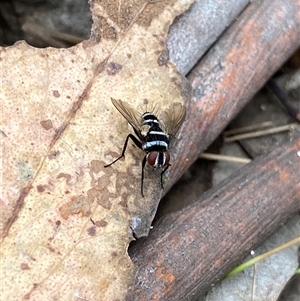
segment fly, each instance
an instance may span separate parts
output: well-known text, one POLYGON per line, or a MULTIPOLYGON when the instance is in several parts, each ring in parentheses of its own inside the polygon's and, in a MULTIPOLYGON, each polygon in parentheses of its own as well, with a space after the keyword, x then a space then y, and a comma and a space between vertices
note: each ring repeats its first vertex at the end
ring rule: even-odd
POLYGON ((186 107, 177 102, 173 103, 169 110, 165 111, 158 115, 152 112, 146 112, 142 115, 132 108, 125 102, 111 98, 112 103, 119 112, 127 121, 132 127, 136 136, 129 134, 125 141, 121 155, 116 159, 104 167, 108 167, 110 166, 125 156, 125 152, 128 144, 129 138, 134 142, 136 146, 145 152, 145 155, 142 162, 141 193, 143 197, 144 167, 145 169, 146 162, 155 169, 158 167, 163 169, 161 173, 161 186, 163 189, 163 176, 170 166, 170 154, 169 149, 170 141, 176 134, 184 120, 186 115, 186 107))

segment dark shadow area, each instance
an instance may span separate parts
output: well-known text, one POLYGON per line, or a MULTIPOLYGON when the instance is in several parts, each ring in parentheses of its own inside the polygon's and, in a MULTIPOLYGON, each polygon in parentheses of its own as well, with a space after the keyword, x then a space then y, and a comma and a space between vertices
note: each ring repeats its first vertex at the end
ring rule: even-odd
POLYGON ((65 48, 73 46, 90 37, 90 33, 92 24, 92 20, 88 0, 2 0, 0 3, 0 26, 1 30, 0 41, 0 46, 10 46, 20 40, 25 40, 29 45, 40 48, 50 47, 65 48))

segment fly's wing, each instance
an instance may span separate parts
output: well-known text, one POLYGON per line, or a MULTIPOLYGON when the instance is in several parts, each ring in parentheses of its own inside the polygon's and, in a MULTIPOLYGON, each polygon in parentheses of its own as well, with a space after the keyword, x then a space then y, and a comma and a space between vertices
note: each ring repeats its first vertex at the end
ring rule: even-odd
POLYGON ((159 115, 160 119, 163 123, 166 131, 171 137, 174 137, 177 132, 182 124, 186 116, 186 110, 185 106, 178 102, 174 102, 167 112, 166 110, 159 115))
POLYGON ((125 102, 111 98, 111 100, 114 106, 133 128, 136 134, 141 138, 141 128, 140 130, 141 124, 141 119, 140 115, 137 111, 132 108, 125 102))

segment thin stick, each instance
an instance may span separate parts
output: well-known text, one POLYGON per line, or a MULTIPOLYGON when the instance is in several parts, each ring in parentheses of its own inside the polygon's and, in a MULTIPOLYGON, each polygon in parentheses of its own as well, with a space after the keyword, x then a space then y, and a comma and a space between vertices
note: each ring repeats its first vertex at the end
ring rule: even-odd
POLYGON ((268 121, 266 122, 265 122, 248 126, 238 128, 230 130, 224 132, 224 137, 232 136, 233 135, 247 132, 259 129, 270 127, 274 126, 273 122, 269 121, 268 121))
POLYGON ((225 137, 224 140, 226 142, 231 142, 244 139, 253 138, 271 134, 277 133, 285 131, 291 130, 297 126, 299 124, 295 123, 294 123, 286 125, 282 126, 281 126, 266 130, 259 131, 243 134, 230 137, 225 137))
POLYGON ((238 157, 232 156, 228 156, 215 154, 207 153, 202 153, 199 157, 199 158, 204 159, 210 160, 223 161, 238 163, 247 164, 251 162, 251 159, 238 157))
POLYGON ((39 38, 43 40, 43 41, 47 41, 49 40, 53 45, 53 43, 59 47, 63 47, 60 45, 65 45, 60 42, 61 41, 72 44, 77 44, 83 41, 85 39, 82 37, 78 37, 70 34, 64 33, 44 27, 44 26, 33 23, 23 23, 22 30, 26 33, 39 38))
POLYGON ((284 244, 256 257, 249 260, 243 263, 237 267, 233 269, 230 273, 227 274, 226 278, 229 277, 233 276, 244 270, 249 267, 269 257, 274 254, 279 252, 291 246, 300 242, 300 237, 298 237, 284 244))

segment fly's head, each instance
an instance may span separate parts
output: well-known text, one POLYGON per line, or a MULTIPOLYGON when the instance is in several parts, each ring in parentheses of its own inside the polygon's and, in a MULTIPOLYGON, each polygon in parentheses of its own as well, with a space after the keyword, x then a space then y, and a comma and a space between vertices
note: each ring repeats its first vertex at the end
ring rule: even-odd
POLYGON ((155 169, 158 167, 165 167, 170 165, 169 163, 170 159, 170 155, 169 151, 152 151, 147 154, 147 163, 155 169))

